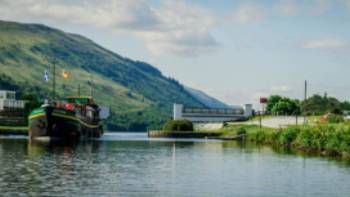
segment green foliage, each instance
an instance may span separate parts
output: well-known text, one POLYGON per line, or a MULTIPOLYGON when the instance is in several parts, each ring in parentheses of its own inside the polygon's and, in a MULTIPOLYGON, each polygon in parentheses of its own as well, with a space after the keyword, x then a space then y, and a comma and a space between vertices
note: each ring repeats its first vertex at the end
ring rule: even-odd
POLYGON ((328 115, 328 123, 334 123, 332 124, 337 123, 341 123, 345 121, 343 116, 341 115, 339 115, 331 113, 331 114, 328 115))
POLYGON ((266 108, 267 112, 271 114, 280 115, 289 115, 300 114, 299 103, 297 100, 293 100, 289 98, 286 97, 282 97, 278 95, 273 95, 268 98, 268 102, 266 108))
POLYGON ((306 115, 323 115, 327 113, 331 113, 335 114, 342 115, 344 110, 350 110, 350 102, 345 101, 341 102, 333 97, 328 97, 326 93, 324 96, 314 95, 306 100, 301 102, 297 100, 295 100, 277 95, 272 95, 269 97, 266 109, 268 113, 276 115, 293 115, 302 113, 306 115))
POLYGON ((344 110, 350 111, 350 102, 346 101, 340 103, 340 107, 343 111, 344 110))
POLYGON ((289 127, 287 128, 282 130, 278 135, 278 140, 279 144, 288 146, 292 144, 292 142, 296 139, 298 134, 299 134, 300 130, 298 127, 289 127))
POLYGON ((236 130, 236 134, 239 135, 243 135, 247 134, 247 132, 246 128, 242 127, 240 127, 236 130))
POLYGON ((329 97, 325 94, 324 96, 316 95, 314 95, 306 100, 305 102, 302 102, 302 111, 307 115, 322 115, 327 113, 342 114, 342 111, 350 109, 350 103, 348 102, 341 102, 335 98, 331 97, 329 97))
POLYGON ((342 155, 346 156, 350 154, 350 124, 344 123, 339 124, 324 124, 313 126, 292 126, 285 128, 279 129, 265 128, 267 127, 260 128, 254 125, 230 125, 226 127, 221 130, 225 135, 230 135, 230 133, 234 133, 243 128, 247 133, 246 139, 251 142, 262 144, 270 144, 278 146, 283 146, 299 148, 305 150, 316 151, 333 155, 342 155))
POLYGON ((278 95, 271 95, 268 99, 268 101, 266 107, 266 111, 271 113, 274 106, 281 100, 282 100, 282 97, 278 95))
POLYGON ((259 126, 253 125, 226 125, 228 126, 222 128, 220 131, 225 136, 234 136, 242 134, 247 134, 246 139, 253 142, 260 143, 269 143, 276 139, 275 133, 276 135, 276 130, 274 129, 264 127, 262 128, 257 127, 259 126))
POLYGON ((166 131, 193 131, 193 125, 191 121, 185 120, 170 120, 163 126, 163 130, 166 131))
POLYGON ((29 93, 22 93, 21 97, 20 98, 21 100, 25 100, 26 101, 25 108, 25 113, 27 116, 30 112, 32 110, 36 108, 40 107, 40 106, 42 103, 37 95, 29 93))

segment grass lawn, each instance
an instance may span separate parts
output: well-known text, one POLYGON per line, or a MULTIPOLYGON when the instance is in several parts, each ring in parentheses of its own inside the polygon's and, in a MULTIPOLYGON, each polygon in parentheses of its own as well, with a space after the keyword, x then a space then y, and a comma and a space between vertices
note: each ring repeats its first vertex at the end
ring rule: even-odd
POLYGON ((307 116, 307 120, 311 123, 319 123, 320 120, 322 116, 307 116))

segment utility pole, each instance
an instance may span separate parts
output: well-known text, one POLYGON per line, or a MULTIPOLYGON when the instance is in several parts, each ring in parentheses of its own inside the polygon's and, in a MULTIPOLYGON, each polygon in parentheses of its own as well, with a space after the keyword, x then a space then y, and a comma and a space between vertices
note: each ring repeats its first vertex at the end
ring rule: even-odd
POLYGON ((260 111, 258 112, 259 116, 259 127, 261 130, 262 126, 262 121, 261 112, 260 111))
POLYGON ((306 80, 305 81, 304 97, 304 101, 308 100, 307 99, 307 88, 308 84, 306 80))
MULTIPOLYGON (((307 98, 307 91, 308 85, 307 80, 305 80, 304 95, 304 105, 305 105, 307 98)), ((305 111, 304 114, 304 124, 307 124, 307 121, 305 111)))

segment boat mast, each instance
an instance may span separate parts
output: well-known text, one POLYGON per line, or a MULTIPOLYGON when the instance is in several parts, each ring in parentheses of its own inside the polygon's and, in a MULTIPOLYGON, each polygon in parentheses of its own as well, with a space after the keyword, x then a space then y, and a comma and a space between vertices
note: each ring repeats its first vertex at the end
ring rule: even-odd
POLYGON ((53 80, 53 88, 52 86, 53 90, 53 94, 52 92, 53 96, 53 100, 55 99, 56 95, 56 75, 55 77, 56 69, 56 59, 54 56, 53 61, 53 74, 52 72, 53 80))
POLYGON ((78 95, 80 98, 80 82, 78 85, 78 95))
POLYGON ((93 76, 91 72, 90 73, 90 96, 93 97, 93 76))

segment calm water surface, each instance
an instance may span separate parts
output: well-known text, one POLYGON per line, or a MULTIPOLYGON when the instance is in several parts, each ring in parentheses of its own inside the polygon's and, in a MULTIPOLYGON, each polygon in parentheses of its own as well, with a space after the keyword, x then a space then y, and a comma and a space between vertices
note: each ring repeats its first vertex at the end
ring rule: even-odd
POLYGON ((34 144, 29 144, 25 137, 0 137, 0 195, 9 196, 160 196, 201 196, 280 197, 311 196, 324 197, 343 197, 350 196, 350 166, 348 162, 330 160, 325 158, 301 156, 300 155, 279 153, 267 147, 253 147, 230 142, 199 140, 147 139, 145 134, 118 133, 118 134, 107 133, 99 140, 71 145, 50 144, 46 143, 34 144))

